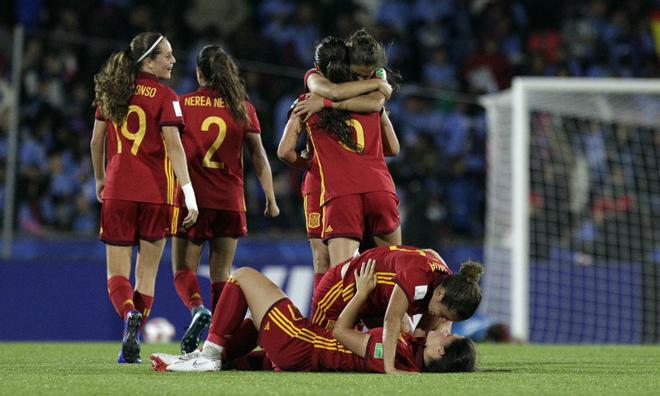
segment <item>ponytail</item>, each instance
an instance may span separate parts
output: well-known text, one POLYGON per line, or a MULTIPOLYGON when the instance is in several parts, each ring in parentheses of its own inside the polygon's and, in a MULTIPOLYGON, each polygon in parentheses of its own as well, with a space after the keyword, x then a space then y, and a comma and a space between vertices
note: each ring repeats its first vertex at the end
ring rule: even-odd
POLYGON ((107 119, 117 123, 121 122, 126 118, 130 101, 135 89, 135 81, 138 65, 133 59, 129 50, 123 50, 112 54, 108 59, 100 71, 94 76, 95 90, 95 104, 101 108, 101 112, 107 119))
POLYGON ((127 115, 131 98, 135 90, 135 78, 142 62, 147 58, 155 58, 160 52, 159 43, 165 38, 162 34, 155 32, 142 32, 133 38, 129 47, 124 50, 116 52, 111 55, 98 73, 94 76, 95 90, 94 104, 100 107, 102 113, 107 119, 118 123, 123 122, 127 115))
POLYGON ((216 45, 207 45, 198 53, 197 60, 197 64, 203 77, 213 90, 223 99, 236 121, 240 124, 250 125, 250 120, 247 113, 247 107, 245 102, 247 98, 246 90, 244 82, 240 76, 238 67, 230 55, 225 52, 222 48, 216 45))

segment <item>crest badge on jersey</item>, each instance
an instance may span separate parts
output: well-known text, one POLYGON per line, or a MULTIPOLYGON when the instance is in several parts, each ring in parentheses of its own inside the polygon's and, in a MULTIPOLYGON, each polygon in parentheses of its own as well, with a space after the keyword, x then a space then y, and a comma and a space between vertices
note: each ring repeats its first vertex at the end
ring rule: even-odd
POLYGON ((320 226, 320 213, 316 212, 313 212, 309 214, 309 222, 308 227, 311 228, 316 228, 320 226))

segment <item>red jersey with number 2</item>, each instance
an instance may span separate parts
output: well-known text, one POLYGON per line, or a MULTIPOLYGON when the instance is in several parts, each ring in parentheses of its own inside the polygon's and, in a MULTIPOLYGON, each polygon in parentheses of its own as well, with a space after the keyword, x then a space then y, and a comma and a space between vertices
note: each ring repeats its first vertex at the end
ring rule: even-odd
POLYGON ((199 207, 230 211, 245 211, 243 168, 243 145, 248 133, 260 133, 260 124, 254 107, 249 101, 245 102, 249 122, 241 123, 236 120, 222 98, 211 88, 203 87, 198 90, 181 96, 181 100, 186 126, 182 141, 187 158, 189 173, 199 207))

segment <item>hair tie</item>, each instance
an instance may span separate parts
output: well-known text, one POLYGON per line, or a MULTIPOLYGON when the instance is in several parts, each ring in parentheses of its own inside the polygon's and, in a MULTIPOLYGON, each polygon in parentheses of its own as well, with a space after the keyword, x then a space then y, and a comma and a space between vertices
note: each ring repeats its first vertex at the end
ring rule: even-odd
POLYGON ((161 35, 152 45, 145 53, 138 58, 136 62, 139 63, 151 53, 164 37, 164 36, 161 35))

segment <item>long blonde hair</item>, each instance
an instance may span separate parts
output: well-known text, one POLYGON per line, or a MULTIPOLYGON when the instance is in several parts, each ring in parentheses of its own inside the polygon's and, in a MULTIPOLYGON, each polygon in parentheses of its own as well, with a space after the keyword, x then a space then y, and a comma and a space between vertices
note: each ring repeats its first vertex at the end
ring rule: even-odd
POLYGON ((116 52, 111 55, 98 73, 94 76, 95 90, 94 104, 100 106, 102 114, 109 120, 120 123, 126 118, 130 101, 135 89, 135 81, 136 75, 144 59, 148 58, 152 59, 159 55, 160 51, 158 46, 152 47, 158 40, 162 41, 162 34, 155 32, 142 32, 133 38, 129 47, 124 50, 116 52))

